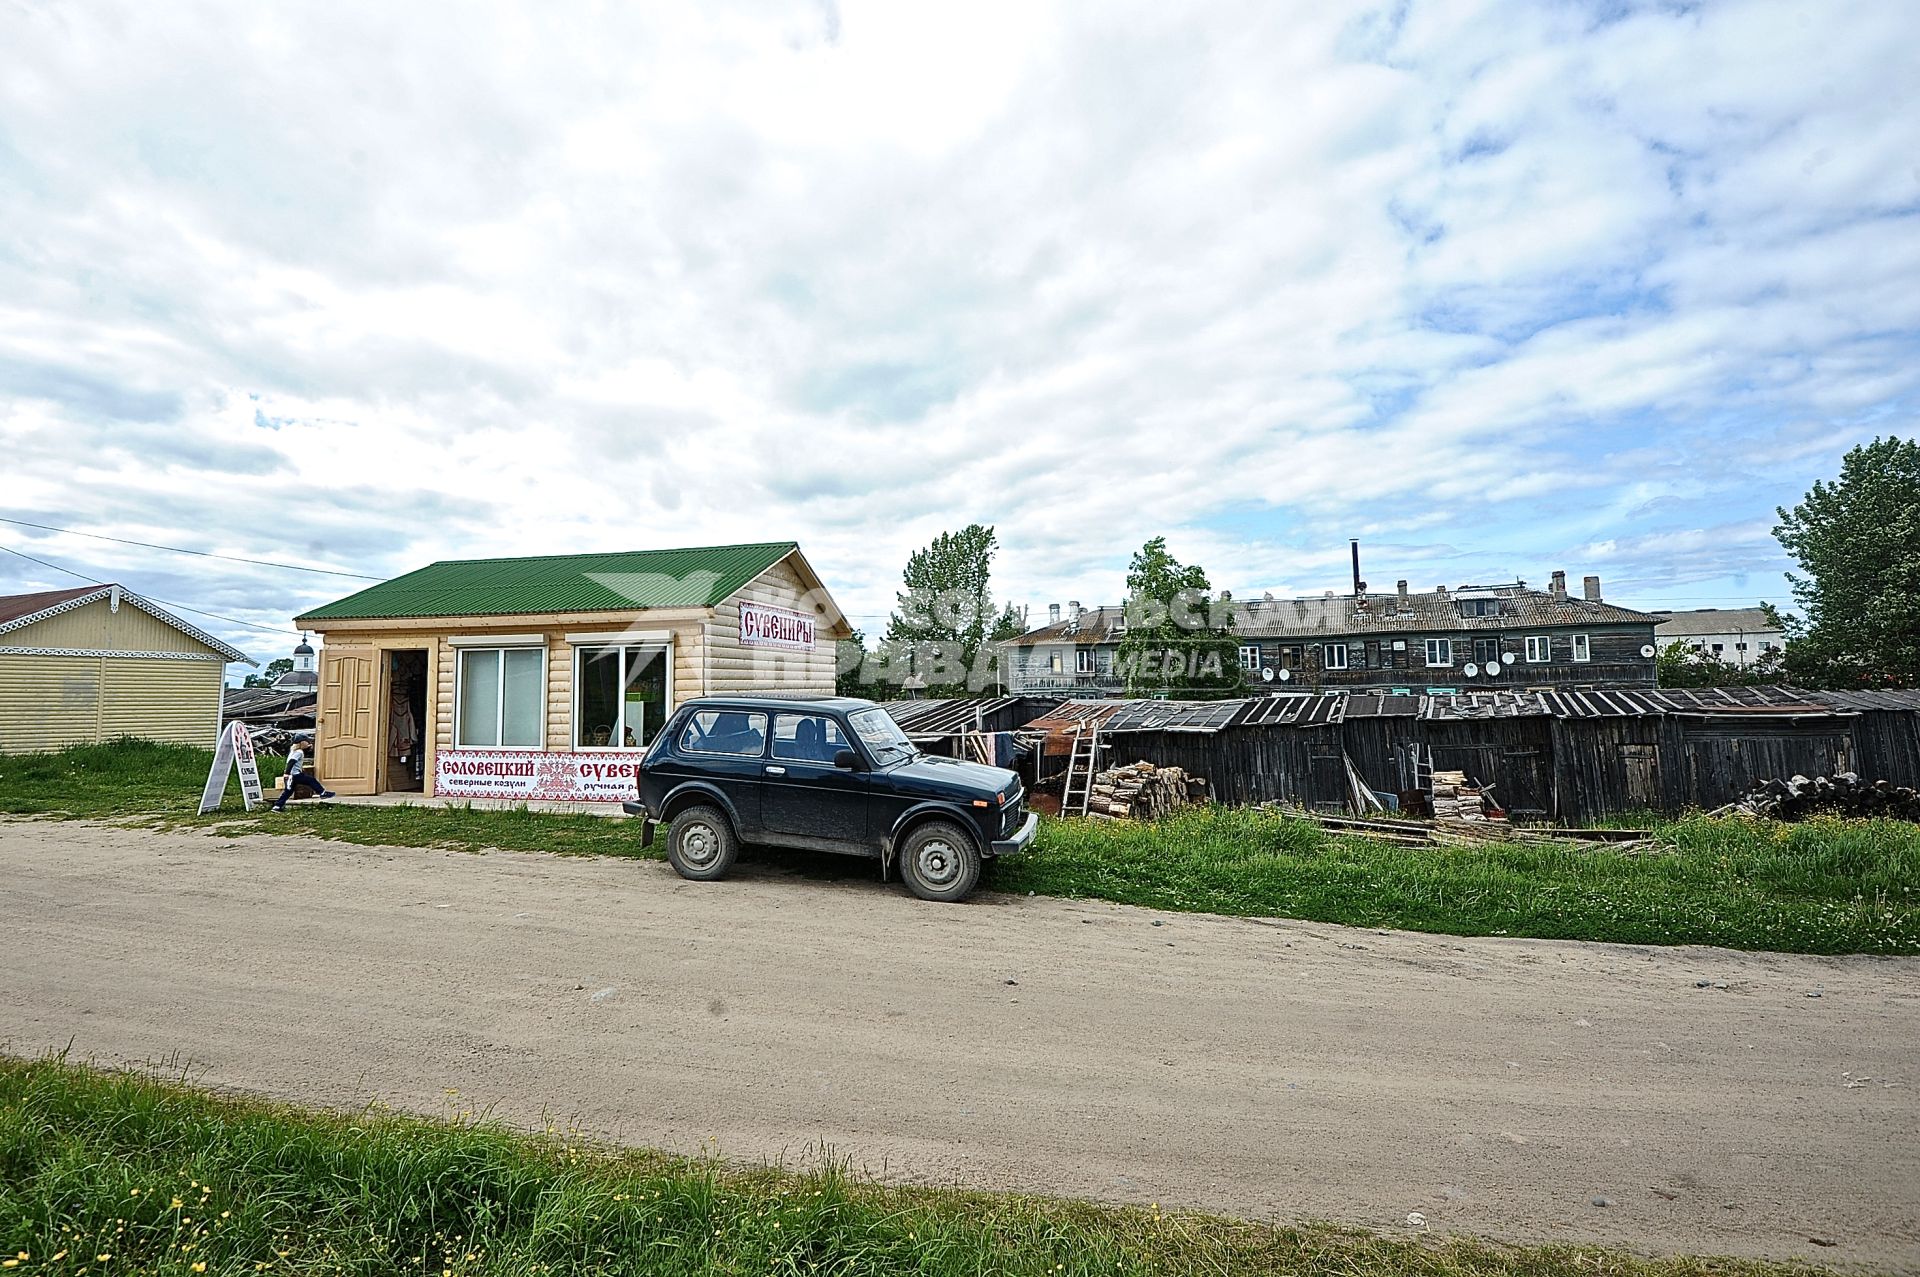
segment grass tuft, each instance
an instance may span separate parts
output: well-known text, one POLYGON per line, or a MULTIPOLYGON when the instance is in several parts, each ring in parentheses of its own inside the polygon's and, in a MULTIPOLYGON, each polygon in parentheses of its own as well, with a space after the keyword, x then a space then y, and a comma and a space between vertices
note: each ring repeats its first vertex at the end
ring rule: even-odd
POLYGON ((564 1131, 530 1136, 466 1118, 435 1122, 376 1110, 342 1116, 205 1093, 154 1073, 100 1072, 56 1058, 0 1061, 0 1254, 17 1258, 9 1273, 328 1274, 734 1274, 930 1275, 1341 1274, 1351 1277, 1704 1277, 1785 1277, 1819 1270, 1749 1261, 1638 1257, 1586 1245, 1516 1247, 1429 1235, 1384 1236, 1327 1225, 1284 1226, 1020 1195, 875 1186, 830 1162, 812 1170, 741 1169, 653 1152, 613 1149, 564 1131))

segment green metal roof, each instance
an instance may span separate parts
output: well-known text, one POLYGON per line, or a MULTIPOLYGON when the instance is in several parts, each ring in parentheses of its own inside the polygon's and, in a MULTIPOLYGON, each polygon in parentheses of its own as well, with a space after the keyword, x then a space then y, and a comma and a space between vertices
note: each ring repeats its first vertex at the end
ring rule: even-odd
POLYGON ((520 558, 440 561, 302 614, 296 621, 533 614, 716 606, 798 547, 792 542, 520 558))

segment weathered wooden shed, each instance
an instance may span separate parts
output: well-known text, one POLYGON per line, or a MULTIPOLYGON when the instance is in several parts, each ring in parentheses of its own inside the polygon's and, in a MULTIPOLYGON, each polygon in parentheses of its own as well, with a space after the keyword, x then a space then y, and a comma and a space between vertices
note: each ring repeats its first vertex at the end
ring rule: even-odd
POLYGON ((223 674, 227 662, 253 663, 244 653, 117 584, 0 597, 0 754, 38 751, 129 736, 206 747, 214 745, 220 725, 223 674))

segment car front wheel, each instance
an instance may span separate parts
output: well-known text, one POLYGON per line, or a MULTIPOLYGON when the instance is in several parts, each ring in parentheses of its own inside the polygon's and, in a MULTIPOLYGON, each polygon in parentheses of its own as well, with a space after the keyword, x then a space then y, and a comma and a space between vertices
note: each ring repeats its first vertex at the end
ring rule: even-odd
POLYGON ((731 868, 738 854, 738 842, 725 814, 712 806, 693 806, 674 816, 667 841, 667 855, 670 864, 681 877, 694 881, 710 881, 723 877, 731 868))
POLYGON ((977 888, 982 872, 982 858, 972 839, 958 825, 942 821, 919 826, 906 838, 899 851, 899 871, 910 891, 921 899, 936 902, 956 902, 966 899, 977 888))

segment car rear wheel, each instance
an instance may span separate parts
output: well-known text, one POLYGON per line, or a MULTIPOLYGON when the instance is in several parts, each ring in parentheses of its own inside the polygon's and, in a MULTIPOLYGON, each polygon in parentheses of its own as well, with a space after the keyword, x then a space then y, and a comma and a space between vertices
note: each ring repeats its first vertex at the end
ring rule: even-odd
POLYGON ((701 805, 687 808, 673 818, 667 842, 667 855, 670 864, 681 877, 695 881, 710 881, 723 877, 731 868, 738 855, 738 843, 726 815, 715 807, 701 805))
POLYGON ((938 821, 919 826, 906 839, 899 850, 899 867, 902 878, 912 893, 924 900, 939 902, 957 902, 970 896, 978 885, 982 871, 982 857, 970 836, 960 827, 949 822, 938 821))

